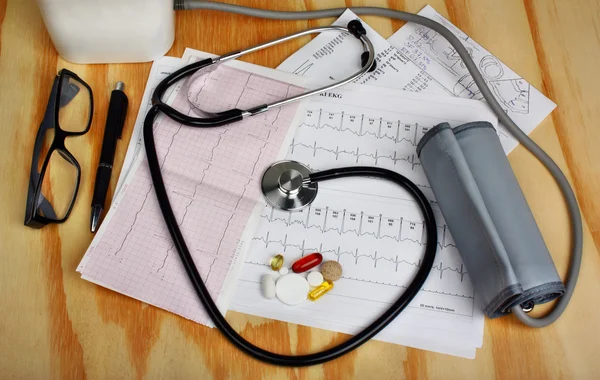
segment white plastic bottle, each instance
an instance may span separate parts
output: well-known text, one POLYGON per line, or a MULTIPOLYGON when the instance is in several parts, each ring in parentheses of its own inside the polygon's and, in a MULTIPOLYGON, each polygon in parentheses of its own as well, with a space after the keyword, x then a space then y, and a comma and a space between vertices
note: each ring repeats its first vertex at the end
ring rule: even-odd
POLYGON ((165 54, 174 42, 174 19, 173 0, 37 0, 43 18, 53 42, 61 57, 73 63, 114 63, 151 61, 165 54))

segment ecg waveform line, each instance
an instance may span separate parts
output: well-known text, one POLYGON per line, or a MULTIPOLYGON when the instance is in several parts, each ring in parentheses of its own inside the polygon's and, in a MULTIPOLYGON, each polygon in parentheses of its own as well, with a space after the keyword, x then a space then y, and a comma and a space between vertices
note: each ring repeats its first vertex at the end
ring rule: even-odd
POLYGON ((410 164, 411 170, 415 170, 415 167, 422 165, 417 159, 415 154, 406 155, 406 156, 399 155, 394 151, 394 155, 388 154, 380 155, 377 150, 373 153, 373 152, 360 153, 360 146, 353 150, 340 149, 337 145, 335 149, 319 146, 315 140, 313 144, 307 144, 303 142, 297 142, 294 138, 291 145, 291 153, 293 154, 296 147, 306 148, 313 151, 313 156, 315 156, 317 151, 321 151, 335 155, 336 162, 338 160, 340 155, 349 155, 356 158, 356 163, 358 163, 361 157, 367 157, 373 159, 375 164, 378 164, 380 159, 389 159, 394 165, 398 162, 406 162, 410 164))
MULTIPOLYGON (((245 194, 253 176, 261 156, 264 148, 267 146, 272 130, 280 115, 281 109, 278 107, 275 118, 269 123, 265 118, 264 125, 269 127, 266 138, 252 134, 252 130, 247 132, 247 136, 257 139, 263 142, 260 148, 259 153, 253 163, 252 168, 249 174, 243 173, 248 179, 243 191, 237 200, 219 242, 215 253, 218 255, 226 233, 229 228, 230 223, 238 209, 239 205, 245 194)), ((176 191, 173 192, 190 200, 185 206, 181 220, 177 226, 182 227, 190 207, 195 201, 199 186, 203 184, 206 176, 206 172, 214 165, 215 155, 215 151, 221 146, 224 136, 229 132, 229 128, 225 127, 218 135, 216 142, 212 147, 205 149, 211 151, 207 160, 201 159, 207 163, 207 167, 202 171, 202 178, 194 183, 194 189, 191 196, 181 194, 176 191)), ((146 193, 140 208, 136 211, 134 219, 119 248, 114 254, 115 255, 121 252, 130 235, 137 223, 138 216, 143 210, 146 202, 153 187, 152 183, 149 189, 146 193)), ((169 158, 172 146, 174 145, 177 137, 182 129, 182 125, 179 125, 175 132, 171 135, 169 144, 167 148, 161 164, 161 170, 169 158)), ((169 257, 174 248, 172 243, 166 251, 160 267, 156 271, 157 275, 164 268, 169 257)), ((215 256, 204 280, 207 283, 212 270, 216 260, 215 256)), ((286 96, 290 93, 291 85, 287 85, 286 96)), ((235 104, 238 105, 241 98, 241 94, 235 104)), ((164 239, 171 240, 170 236, 165 236, 164 239)), ((192 110, 187 111, 187 115, 191 114, 192 110)), ((163 275, 160 280, 164 280, 165 276, 163 275)), ((198 92, 198 96, 202 89, 198 92)))
MULTIPOLYGON (((351 234, 358 236, 371 236, 377 239, 389 239, 398 242, 402 242, 409 241, 422 246, 426 244, 425 228, 422 221, 414 221, 406 219, 403 217, 398 218, 388 217, 381 215, 373 215, 345 210, 335 210, 328 207, 322 208, 314 208, 310 205, 307 210, 305 219, 292 219, 293 212, 288 212, 288 217, 279 217, 275 216, 275 208, 269 207, 271 212, 261 214, 261 218, 265 219, 270 223, 282 223, 287 226, 298 225, 308 230, 314 228, 324 233, 329 232, 335 232, 340 235, 351 234), (421 239, 410 238, 403 234, 404 229, 414 230, 417 225, 421 225, 421 239), (382 225, 386 223, 389 225, 397 225, 397 234, 392 235, 382 231, 382 225), (364 230, 365 221, 368 223, 375 223, 377 226, 377 231, 373 232, 364 230), (358 219, 358 224, 357 228, 346 228, 348 220, 354 219, 358 219), (311 215, 321 216, 324 213, 322 224, 317 224, 313 222, 315 217, 311 220, 311 215), (330 227, 330 224, 335 221, 339 226, 330 227)), ((444 249, 450 247, 456 248, 455 243, 450 241, 448 234, 449 232, 446 224, 437 227, 441 232, 437 242, 439 249, 444 249)))
MULTIPOLYGON (((354 277, 342 275, 341 278, 353 281, 374 284, 391 286, 400 288, 407 289, 407 286, 390 282, 372 280, 362 279, 354 277)), ((473 299, 474 296, 457 293, 447 292, 425 288, 421 288, 420 292, 421 291, 432 293, 440 295, 451 296, 468 299, 473 299)), ((262 263, 250 261, 245 261, 246 264, 257 265, 255 266, 270 268, 269 264, 262 263)), ((259 281, 255 281, 244 279, 242 277, 241 281, 259 283, 259 281)))
POLYGON ((323 122, 323 109, 317 110, 307 110, 306 114, 308 118, 312 117, 313 113, 318 113, 318 119, 316 124, 303 123, 298 127, 303 127, 317 129, 324 129, 326 128, 340 132, 348 132, 360 137, 365 136, 369 136, 378 139, 386 139, 396 143, 407 142, 416 147, 420 136, 428 131, 431 128, 427 126, 421 126, 417 123, 413 124, 402 123, 402 120, 388 120, 381 117, 377 118, 365 117, 365 114, 357 115, 348 114, 344 112, 324 112, 327 116, 327 121, 323 122), (357 124, 356 120, 361 120, 357 130, 346 126, 347 123, 357 124), (333 125, 327 122, 335 119, 339 115, 339 126, 333 125), (368 128, 375 126, 376 130, 368 128), (407 138, 401 135, 411 135, 407 138))
MULTIPOLYGON (((419 268, 421 264, 421 259, 415 262, 402 259, 397 256, 390 258, 383 256, 378 256, 377 249, 372 253, 360 253, 359 248, 352 251, 348 251, 344 250, 339 246, 333 249, 327 249, 323 248, 322 243, 317 247, 310 247, 306 246, 306 241, 303 239, 301 244, 287 243, 288 235, 286 233, 283 239, 275 240, 270 240, 270 231, 263 237, 254 237, 253 241, 261 241, 265 244, 265 248, 268 248, 270 244, 276 244, 282 246, 285 253, 287 247, 292 247, 301 251, 303 256, 306 251, 320 252, 321 254, 330 253, 336 256, 338 263, 343 255, 354 257, 354 264, 357 265, 360 258, 367 258, 373 261, 374 268, 377 268, 377 263, 381 260, 386 261, 395 265, 395 272, 398 272, 399 265, 407 265, 419 268)), ((466 271, 463 264, 458 268, 443 265, 441 261, 432 268, 439 271, 439 278, 442 279, 444 271, 456 272, 460 277, 460 281, 463 282, 466 271)))
POLYGON ((406 142, 414 146, 418 145, 413 141, 415 140, 409 138, 399 137, 399 133, 393 134, 391 135, 384 131, 383 134, 380 129, 376 132, 372 132, 368 130, 364 130, 360 129, 357 131, 350 128, 345 128, 342 126, 338 127, 327 123, 315 125, 316 124, 300 123, 299 128, 325 129, 327 128, 341 132, 348 132, 358 137, 369 136, 382 140, 386 139, 398 143, 406 142))

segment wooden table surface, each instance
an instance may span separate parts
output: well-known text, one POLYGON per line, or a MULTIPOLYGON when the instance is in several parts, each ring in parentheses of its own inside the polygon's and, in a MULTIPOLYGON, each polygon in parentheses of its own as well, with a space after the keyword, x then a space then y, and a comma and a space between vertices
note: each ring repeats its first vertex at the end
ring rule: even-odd
MULTIPOLYGON (((74 271, 93 236, 88 232, 93 177, 98 159, 110 90, 118 79, 126 82, 130 105, 123 142, 119 144, 115 170, 120 170, 151 64, 92 65, 80 66, 63 61, 57 54, 44 27, 34 0, 0 0, 0 255, 0 378, 81 378, 102 379, 133 378, 292 378, 296 379, 405 378, 598 378, 600 374, 600 254, 600 149, 600 101, 598 72, 600 68, 600 1, 588 0, 571 1, 553 0, 396 0, 273 2, 265 0, 237 1, 246 5, 292 10, 359 5, 387 6, 417 13, 427 2, 557 103, 558 107, 531 135, 559 163, 573 184, 583 211, 585 238, 581 276, 569 309, 557 323, 540 331, 524 327, 511 317, 486 321, 484 342, 474 361, 373 341, 339 360, 317 367, 300 369, 276 368, 250 359, 232 347, 218 332, 84 281, 74 271), (43 114, 54 75, 62 67, 75 71, 91 85, 96 100, 92 130, 70 147, 82 166, 83 176, 74 213, 64 225, 34 230, 22 225, 33 141, 43 114)), ((220 54, 317 25, 328 25, 333 19, 307 22, 267 21, 211 12, 196 11, 177 14, 176 42, 168 55, 181 56, 186 46, 220 54)), ((522 148, 516 149, 509 157, 562 276, 568 264, 569 228, 561 195, 546 170, 522 148)), ((230 312, 227 319, 248 339, 270 349, 289 354, 313 352, 348 338, 343 335, 230 312)), ((305 38, 242 58, 249 61, 274 68, 309 38, 305 38)), ((365 20, 386 38, 401 26, 401 22, 366 16, 365 20)))

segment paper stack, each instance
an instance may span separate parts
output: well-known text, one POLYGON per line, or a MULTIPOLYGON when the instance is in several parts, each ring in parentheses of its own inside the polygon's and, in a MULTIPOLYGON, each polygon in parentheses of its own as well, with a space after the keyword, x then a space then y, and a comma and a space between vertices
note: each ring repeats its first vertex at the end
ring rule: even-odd
MULTIPOLYGON (((420 264, 424 239, 422 217, 409 196, 390 184, 365 180, 340 180, 321 186, 316 202, 300 212, 280 212, 264 205, 257 184, 263 171, 271 162, 284 158, 300 161, 315 170, 352 165, 380 166, 400 172, 417 184, 435 205, 435 200, 414 151, 421 136, 432 126, 444 120, 454 125, 474 120, 486 120, 498 124, 449 45, 429 29, 407 24, 387 41, 365 24, 377 55, 377 69, 330 95, 320 96, 221 128, 206 130, 186 128, 164 117, 156 120, 155 133, 169 195, 197 265, 223 313, 228 309, 330 330, 354 334, 374 320, 401 293, 420 264), (272 255, 283 252, 287 264, 315 250, 343 265, 344 275, 322 299, 292 307, 260 297, 259 276, 270 271, 267 264, 272 255)), ((194 59, 205 58, 211 55, 188 49, 182 59, 166 57, 154 63, 111 209, 78 269, 84 278, 201 323, 211 325, 186 277, 160 215, 144 158, 141 130, 153 88, 168 74, 194 59)), ((254 106, 346 77, 358 69, 361 46, 351 35, 332 32, 319 35, 274 70, 241 62, 216 67, 176 86, 168 101, 183 112, 219 111, 225 108, 254 106)), ((403 314, 375 338, 384 341, 471 358, 483 340, 483 316, 466 271, 451 236, 438 212, 439 247, 435 266, 423 289, 403 314)), ((505 111, 529 134, 556 105, 428 6, 419 13, 444 24, 464 41, 505 111)), ((507 154, 518 144, 499 124, 498 133, 507 154)), ((348 10, 335 24, 344 25, 358 17, 348 10)))

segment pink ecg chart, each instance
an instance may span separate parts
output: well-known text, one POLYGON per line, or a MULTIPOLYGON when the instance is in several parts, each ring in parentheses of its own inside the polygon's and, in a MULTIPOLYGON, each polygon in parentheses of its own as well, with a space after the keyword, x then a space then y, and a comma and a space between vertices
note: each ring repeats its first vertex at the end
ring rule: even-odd
MULTIPOLYGON (((171 203, 195 262, 214 300, 219 297, 244 229, 259 196, 259 181, 264 169, 276 160, 296 111, 298 105, 289 105, 224 127, 197 129, 181 125, 165 117, 155 127, 155 139, 165 181, 171 203)), ((92 243, 80 268, 82 275, 87 279, 122 293, 204 324, 209 321, 190 284, 171 241, 158 207, 147 164, 144 159, 113 213, 108 227, 92 243)), ((300 93, 303 89, 279 81, 221 65, 214 69, 194 75, 180 90, 172 105, 183 113, 203 115, 201 111, 217 112, 232 108, 249 108, 300 93)))

